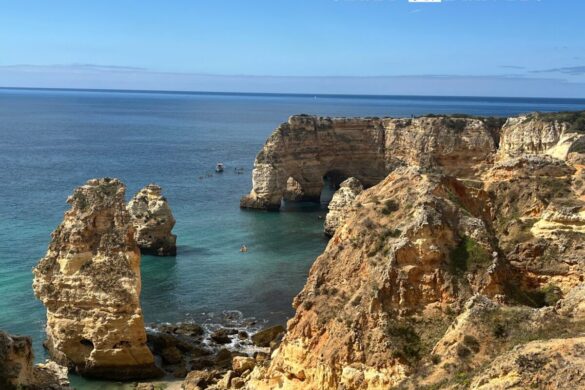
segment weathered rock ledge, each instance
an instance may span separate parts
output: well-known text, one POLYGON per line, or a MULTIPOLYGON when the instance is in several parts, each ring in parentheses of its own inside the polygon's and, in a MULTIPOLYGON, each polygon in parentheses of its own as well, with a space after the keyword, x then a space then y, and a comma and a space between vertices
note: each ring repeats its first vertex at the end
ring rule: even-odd
POLYGON ((333 235, 338 226, 342 225, 355 199, 363 190, 362 184, 356 178, 349 178, 341 183, 339 190, 336 191, 331 200, 328 206, 328 212, 325 219, 324 228, 325 234, 329 236, 333 235))

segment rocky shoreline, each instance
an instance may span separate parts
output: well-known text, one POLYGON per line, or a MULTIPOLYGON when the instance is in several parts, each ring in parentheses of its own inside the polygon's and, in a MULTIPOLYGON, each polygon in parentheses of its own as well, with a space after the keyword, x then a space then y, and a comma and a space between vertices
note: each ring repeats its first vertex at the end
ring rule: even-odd
MULTIPOLYGON (((136 389, 155 389, 152 378, 183 378, 182 389, 348 389, 418 389, 585 388, 585 117, 584 113, 530 114, 507 119, 460 116, 431 116, 416 118, 333 118, 294 116, 276 129, 256 158, 251 193, 243 198, 240 207, 278 210, 282 201, 314 201, 322 190, 324 177, 340 187, 332 199, 324 230, 332 239, 313 265, 304 288, 292 303, 297 313, 286 325, 262 329, 252 321, 227 313, 227 323, 207 324, 186 323, 145 325, 140 305, 140 253, 153 250, 160 255, 172 255, 176 237, 170 232, 175 222, 159 186, 147 186, 126 206, 124 184, 116 179, 93 179, 75 190, 67 202, 72 206, 53 235, 46 255, 34 269, 33 290, 47 308, 47 349, 55 362, 40 368, 44 373, 52 366, 51 388, 67 388, 68 383, 54 379, 66 368, 85 376, 137 382, 136 389)), ((29 342, 6 335, 0 345, 0 384, 36 386, 29 342)))

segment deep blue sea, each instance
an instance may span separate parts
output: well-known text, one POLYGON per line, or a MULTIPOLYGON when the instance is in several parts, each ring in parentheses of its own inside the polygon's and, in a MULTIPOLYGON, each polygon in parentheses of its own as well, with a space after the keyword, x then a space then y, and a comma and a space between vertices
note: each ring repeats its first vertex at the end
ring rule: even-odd
MULTIPOLYGON (((142 304, 146 322, 207 321, 227 310, 236 310, 261 322, 282 323, 293 314, 290 302, 303 286, 310 266, 326 245, 322 232, 323 207, 316 205, 278 213, 241 211, 238 199, 251 189, 251 170, 255 156, 274 128, 293 114, 301 113, 340 116, 406 116, 430 113, 460 113, 503 116, 533 111, 585 110, 585 100, 482 98, 397 97, 176 93, 0 89, 0 330, 33 337, 37 359, 42 361, 45 313, 41 304, 33 297, 31 269, 46 251, 51 231, 59 224, 66 209, 66 199, 75 187, 94 177, 117 177, 127 184, 127 198, 152 181, 161 185, 177 219, 178 253, 176 258, 142 257, 142 304), (227 168, 221 176, 212 172, 220 160, 227 168), (238 249, 245 243, 250 251, 243 255, 238 249), (244 175, 234 173, 235 167, 245 167, 244 175)), ((79 389, 86 386, 87 382, 78 382, 79 389)))

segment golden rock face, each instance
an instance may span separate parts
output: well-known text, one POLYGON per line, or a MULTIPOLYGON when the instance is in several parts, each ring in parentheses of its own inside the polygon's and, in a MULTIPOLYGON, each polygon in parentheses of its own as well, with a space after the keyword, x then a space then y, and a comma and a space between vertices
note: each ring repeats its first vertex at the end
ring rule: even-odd
POLYGON ((67 202, 72 206, 65 214, 63 221, 52 234, 52 240, 46 255, 33 270, 34 277, 33 286, 35 294, 47 308, 47 348, 56 361, 76 370, 83 375, 112 379, 131 379, 157 376, 160 372, 154 365, 153 356, 146 345, 146 336, 139 298, 141 286, 139 249, 134 239, 134 234, 124 202, 125 186, 117 179, 94 179, 76 189, 67 202))
POLYGON ((143 188, 132 198, 128 204, 127 209, 130 215, 135 234, 135 238, 142 252, 145 253, 160 256, 172 256, 176 255, 176 235, 172 234, 172 230, 176 222, 166 198, 162 196, 162 191, 161 187, 155 184, 150 184, 143 188))
MULTIPOLYGON (((294 119, 277 129, 258 156, 252 193, 243 200, 262 207, 279 197, 279 180, 291 176, 304 188, 308 186, 292 174, 296 169, 319 169, 323 159, 305 165, 303 151, 298 150, 305 141, 319 157, 323 151, 314 145, 321 131, 336 132, 336 123, 352 123, 363 138, 378 128, 377 140, 382 140, 386 177, 350 199, 342 188, 337 196, 348 201, 333 208, 338 216, 329 245, 313 264, 306 285, 294 301, 296 315, 288 322, 287 333, 268 366, 256 366, 247 385, 251 389, 317 389, 462 388, 498 388, 514 384, 524 388, 566 388, 565 377, 555 372, 557 358, 566 363, 569 384, 576 389, 583 385, 582 369, 585 359, 582 334, 585 330, 585 251, 583 171, 585 156, 576 145, 585 139, 585 134, 570 132, 570 124, 535 115, 497 122, 472 118, 358 119, 330 119, 324 127, 322 118, 303 117, 302 124, 294 119), (296 158, 299 168, 290 162, 296 158), (543 369, 535 375, 535 366, 543 369)), ((359 166, 361 153, 348 154, 345 159, 359 166)), ((331 136, 327 139, 343 142, 342 137, 331 136)))

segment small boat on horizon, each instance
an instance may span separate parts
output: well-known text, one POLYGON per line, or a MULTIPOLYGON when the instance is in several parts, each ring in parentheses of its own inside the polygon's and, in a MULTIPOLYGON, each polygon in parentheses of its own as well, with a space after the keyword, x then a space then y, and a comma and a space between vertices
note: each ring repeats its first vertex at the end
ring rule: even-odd
POLYGON ((218 173, 222 173, 224 170, 224 164, 220 162, 218 163, 217 164, 215 170, 218 173))

